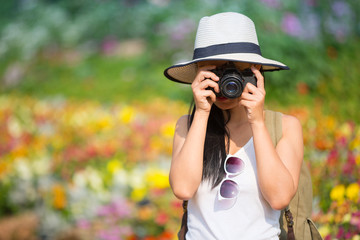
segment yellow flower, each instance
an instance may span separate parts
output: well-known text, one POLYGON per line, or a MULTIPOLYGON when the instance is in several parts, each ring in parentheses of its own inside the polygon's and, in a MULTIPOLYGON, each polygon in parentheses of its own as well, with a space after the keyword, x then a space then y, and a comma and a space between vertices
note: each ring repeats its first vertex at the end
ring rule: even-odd
POLYGON ((320 226, 318 229, 318 230, 320 234, 323 238, 328 235, 329 235, 331 231, 330 232, 330 227, 327 225, 322 225, 324 226, 320 226))
POLYGON ((150 187, 161 189, 166 188, 170 186, 168 176, 168 172, 162 170, 156 169, 150 169, 146 174, 146 180, 150 187))
POLYGON ((331 200, 336 201, 339 203, 342 203, 344 199, 345 191, 345 186, 342 184, 336 186, 331 190, 330 195, 331 200))
POLYGON ((161 130, 161 134, 165 137, 170 138, 172 138, 175 132, 175 123, 173 122, 169 123, 168 123, 163 126, 162 126, 161 130))
POLYGON ((114 159, 110 161, 109 161, 107 165, 107 170, 112 174, 116 173, 117 172, 122 169, 122 164, 119 160, 115 159, 114 159))
POLYGON ((143 200, 147 193, 147 192, 146 188, 136 188, 131 192, 131 196, 130 196, 133 201, 137 202, 143 200))
POLYGON ((158 152, 162 149, 163 146, 163 142, 159 136, 152 136, 150 140, 150 146, 153 151, 158 152))
POLYGON ((66 140, 65 138, 59 135, 56 135, 52 137, 50 143, 52 148, 53 146, 54 150, 59 150, 63 148, 65 144, 66 140))
POLYGON ((356 160, 356 165, 360 166, 360 155, 357 156, 355 162, 356 160))
POLYGON ((134 118, 135 114, 135 111, 133 107, 128 106, 123 108, 119 115, 121 121, 126 124, 130 123, 134 118))
POLYGON ((65 190, 63 186, 59 184, 55 184, 52 188, 53 198, 53 207, 57 209, 64 209, 66 206, 67 201, 66 200, 66 195, 65 190))
POLYGON ((24 145, 20 145, 16 147, 12 150, 12 154, 13 158, 18 158, 25 157, 28 153, 28 146, 24 145))
POLYGON ((355 150, 360 148, 360 138, 358 135, 351 143, 350 141, 349 148, 351 150, 355 150))
POLYGON ((339 132, 343 134, 346 137, 352 136, 351 135, 353 132, 353 130, 350 123, 344 123, 344 124, 340 126, 339 132))
POLYGON ((353 236, 352 240, 360 240, 360 234, 353 236))
POLYGON ((6 163, 4 162, 0 162, 0 178, 1 180, 1 176, 6 173, 7 169, 8 168, 6 163))
POLYGON ((355 182, 355 183, 350 184, 346 189, 346 197, 350 200, 356 203, 358 202, 359 198, 360 187, 358 183, 355 182))
POLYGON ((336 123, 336 121, 334 117, 327 117, 326 120, 326 127, 328 130, 332 130, 335 129, 336 123))
POLYGON ((109 116, 104 116, 98 120, 97 125, 98 129, 102 130, 106 129, 110 129, 113 126, 111 117, 109 116))
POLYGON ((351 219, 351 214, 350 213, 346 213, 343 217, 342 222, 345 223, 349 223, 351 219))

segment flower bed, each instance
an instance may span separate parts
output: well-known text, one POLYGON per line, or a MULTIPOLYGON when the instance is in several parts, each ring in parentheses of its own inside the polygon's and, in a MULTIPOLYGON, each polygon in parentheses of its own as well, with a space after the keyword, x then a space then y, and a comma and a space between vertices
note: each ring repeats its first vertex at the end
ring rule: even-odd
MULTIPOLYGON (((59 98, 43 100, 21 97, 1 96, 0 101, 0 192, 3 197, 0 201, 0 215, 13 215, 27 211, 33 211, 38 217, 38 237, 44 239, 64 238, 64 232, 73 233, 84 239, 114 240, 119 239, 174 239, 179 226, 182 210, 180 201, 174 198, 169 187, 168 174, 171 155, 172 138, 176 119, 187 111, 188 106, 160 98, 148 103, 127 105, 121 104, 102 105, 96 102, 74 102, 59 98)), ((311 168, 314 186, 314 218, 325 239, 359 239, 360 225, 359 190, 360 152, 360 127, 350 122, 340 123, 334 117, 321 115, 317 109, 312 110, 299 108, 283 110, 297 116, 304 123, 305 159, 311 168)))
POLYGON ((82 229, 87 233, 85 239, 123 239, 127 236, 131 239, 144 239, 150 236, 160 236, 164 239, 172 238, 178 226, 178 220, 181 214, 181 203, 173 197, 169 190, 168 173, 174 127, 177 116, 187 110, 180 104, 157 100, 149 104, 135 105, 116 105, 106 106, 93 102, 74 103, 59 99, 53 99, 46 101, 24 98, 0 97, 1 135, 0 191, 5 198, 1 200, 0 210, 1 214, 14 214, 27 210, 34 210, 39 216, 39 235, 52 239, 59 233, 72 228, 82 229))

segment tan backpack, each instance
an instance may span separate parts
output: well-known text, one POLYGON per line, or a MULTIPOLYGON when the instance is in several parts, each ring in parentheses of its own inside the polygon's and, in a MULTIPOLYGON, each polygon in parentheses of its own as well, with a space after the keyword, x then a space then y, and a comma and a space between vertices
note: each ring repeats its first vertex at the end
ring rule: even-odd
MULTIPOLYGON (((313 197, 311 175, 305 162, 303 161, 301 169, 297 192, 286 209, 282 210, 280 220, 281 233, 280 240, 292 239, 303 240, 321 240, 322 238, 311 218, 312 210, 312 203, 313 197)), ((265 122, 275 147, 282 136, 282 113, 267 110, 265 113, 265 122)))
MULTIPOLYGON (((323 240, 311 218, 312 210, 312 200, 313 198, 311 176, 307 166, 305 162, 303 162, 301 170, 297 192, 287 208, 281 211, 280 224, 281 231, 280 240, 323 240)), ((265 113, 265 123, 275 147, 282 136, 282 113, 266 110, 265 113)), ((185 236, 187 231, 187 201, 183 201, 183 206, 184 212, 181 225, 181 228, 178 234, 179 240, 185 240, 185 236)))

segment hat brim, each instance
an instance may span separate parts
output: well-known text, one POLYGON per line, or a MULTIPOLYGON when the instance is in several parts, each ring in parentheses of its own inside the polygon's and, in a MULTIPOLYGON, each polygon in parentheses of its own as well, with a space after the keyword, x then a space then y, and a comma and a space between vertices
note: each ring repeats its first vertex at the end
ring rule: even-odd
POLYGON ((262 65, 262 70, 266 71, 289 70, 290 68, 284 64, 280 62, 262 57, 261 55, 249 53, 235 53, 233 54, 229 54, 217 55, 204 58, 201 58, 190 61, 176 64, 164 70, 164 74, 167 78, 173 81, 181 83, 185 83, 190 84, 194 79, 197 73, 197 62, 212 60, 213 61, 221 61, 244 62, 249 63, 258 64, 262 65))

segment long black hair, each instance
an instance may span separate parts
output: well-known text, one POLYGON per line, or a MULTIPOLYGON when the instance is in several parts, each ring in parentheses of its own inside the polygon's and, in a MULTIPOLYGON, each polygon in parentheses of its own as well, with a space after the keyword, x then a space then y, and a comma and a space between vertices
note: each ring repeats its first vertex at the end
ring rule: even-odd
MULTIPOLYGON (((228 110, 224 111, 219 108, 214 104, 212 104, 211 110, 209 115, 206 133, 204 149, 203 160, 203 165, 202 180, 208 180, 212 183, 213 187, 217 186, 222 180, 225 176, 225 172, 223 167, 226 156, 229 151, 229 145, 230 133, 226 126, 230 119, 230 113, 228 110)), ((193 100, 190 107, 188 121, 188 129, 191 126, 194 116, 196 109, 196 107, 193 100)))
MULTIPOLYGON (((213 103, 211 109, 209 116, 206 133, 204 149, 203 160, 203 165, 202 180, 210 180, 215 188, 222 180, 225 176, 224 164, 226 157, 227 153, 229 153, 230 143, 230 132, 226 125, 230 121, 231 115, 229 110, 222 110, 213 103)), ((188 130, 192 123, 196 109, 194 98, 190 106, 188 121, 188 130)), ((260 71, 264 79, 264 86, 265 84, 265 75, 262 67, 261 66, 260 71)))

